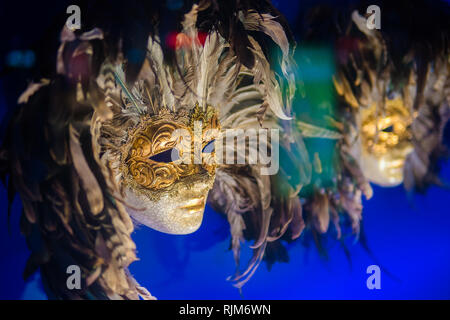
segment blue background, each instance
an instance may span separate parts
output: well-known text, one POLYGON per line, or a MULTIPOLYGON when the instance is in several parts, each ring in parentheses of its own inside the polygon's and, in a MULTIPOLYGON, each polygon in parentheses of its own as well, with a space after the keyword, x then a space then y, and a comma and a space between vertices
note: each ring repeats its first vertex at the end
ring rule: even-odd
MULTIPOLYGON (((347 259, 343 250, 331 233, 326 245, 329 255, 328 260, 320 256, 312 243, 303 239, 307 234, 302 235, 301 239, 289 245, 290 263, 276 263, 269 272, 263 262, 254 276, 243 288, 242 295, 225 279, 235 271, 232 253, 229 249, 228 224, 222 216, 207 207, 203 225, 196 233, 185 236, 166 235, 144 227, 135 229, 133 236, 137 246, 140 260, 132 264, 130 270, 143 286, 159 299, 267 299, 450 299, 450 229, 449 190, 431 187, 425 195, 414 195, 410 200, 402 187, 380 188, 374 186, 374 198, 365 202, 363 221, 372 255, 365 251, 358 242, 348 241, 352 261, 347 259), (378 263, 383 266, 380 290, 367 290, 367 266, 378 263)), ((15 200, 9 229, 7 224, 6 205, 6 191, 0 187, 0 299, 45 299, 38 275, 26 284, 21 276, 28 253, 25 242, 18 232, 18 224, 21 207, 18 199, 15 200)), ((292 22, 297 11, 296 2, 274 1, 292 22)), ((4 96, 7 87, 0 78, 0 118, 5 111, 6 103, 4 96)), ((443 163, 442 176, 450 182, 450 163, 443 163)), ((243 264, 250 256, 249 250, 243 250, 243 264)))

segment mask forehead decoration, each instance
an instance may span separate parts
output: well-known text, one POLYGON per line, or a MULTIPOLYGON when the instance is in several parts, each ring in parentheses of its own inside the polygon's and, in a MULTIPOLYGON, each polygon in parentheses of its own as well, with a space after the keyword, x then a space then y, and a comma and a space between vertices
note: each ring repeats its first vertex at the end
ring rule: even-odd
MULTIPOLYGON (((121 167, 127 184, 134 186, 137 190, 142 189, 153 191, 158 191, 166 189, 183 178, 206 171, 210 176, 214 177, 215 171, 215 163, 210 164, 205 161, 201 163, 195 163, 194 158, 194 122, 198 121, 202 124, 201 151, 209 144, 214 144, 214 135, 204 133, 220 129, 216 113, 213 107, 209 106, 205 113, 198 105, 189 113, 182 109, 176 114, 167 109, 162 109, 158 115, 142 120, 141 124, 129 133, 130 141, 124 149, 121 167), (181 130, 186 136, 175 134, 181 130)), ((214 158, 214 149, 209 152, 214 158)))

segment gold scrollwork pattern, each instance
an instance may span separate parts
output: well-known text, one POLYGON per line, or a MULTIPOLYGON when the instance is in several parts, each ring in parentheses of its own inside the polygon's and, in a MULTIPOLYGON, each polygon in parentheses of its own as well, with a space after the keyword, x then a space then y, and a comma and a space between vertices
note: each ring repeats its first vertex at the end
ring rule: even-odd
POLYGON ((175 130, 181 129, 192 137, 193 128, 189 126, 195 120, 199 120, 203 122, 202 148, 211 141, 214 137, 209 135, 205 137, 205 130, 212 129, 218 129, 217 115, 213 111, 212 107, 208 107, 207 113, 200 111, 198 106, 190 113, 190 120, 185 124, 181 123, 174 118, 169 120, 166 113, 163 119, 150 119, 138 130, 133 134, 134 138, 131 141, 131 146, 126 157, 124 164, 126 168, 125 172, 132 177, 137 184, 145 188, 153 190, 160 190, 169 187, 181 178, 199 173, 204 169, 212 176, 215 171, 215 166, 212 162, 210 157, 214 157, 214 153, 207 155, 202 164, 194 164, 193 153, 194 146, 193 139, 183 139, 184 136, 174 135, 175 130), (192 155, 190 163, 186 163, 180 160, 156 161, 151 157, 175 148, 176 148, 180 157, 183 157, 183 150, 190 150, 192 155))

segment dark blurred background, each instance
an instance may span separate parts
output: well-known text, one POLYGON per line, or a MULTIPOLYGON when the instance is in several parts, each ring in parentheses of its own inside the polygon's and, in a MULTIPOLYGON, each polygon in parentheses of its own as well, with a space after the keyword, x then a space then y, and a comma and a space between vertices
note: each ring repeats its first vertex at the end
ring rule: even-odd
MULTIPOLYGON (((409 198, 401 186, 393 188, 374 187, 374 197, 365 203, 363 223, 371 252, 364 249, 356 239, 350 237, 347 242, 351 260, 330 230, 325 245, 328 253, 327 257, 320 255, 306 231, 298 242, 287 244, 290 263, 279 263, 272 266, 270 271, 263 263, 252 279, 243 288, 242 297, 249 299, 450 299, 450 212, 448 202, 450 195, 448 190, 433 187, 425 194, 419 194, 409 198), (383 266, 380 290, 368 290, 366 286, 366 268, 374 263, 383 266)), ((235 269, 232 253, 229 249, 228 226, 225 220, 211 209, 207 208, 203 225, 196 233, 186 236, 165 235, 147 228, 138 228, 132 235, 137 244, 139 261, 131 265, 131 273, 159 299, 239 299, 242 295, 225 280, 235 269)), ((47 2, 1 1, 0 6, 0 120, 5 119, 14 108, 17 98, 31 80, 54 66, 37 64, 43 52, 56 51, 58 44, 58 35, 69 1, 47 2)), ((19 232, 20 201, 16 199, 13 205, 11 219, 8 224, 6 209, 6 191, 0 186, 0 299, 45 299, 38 275, 26 283, 21 277, 28 253, 25 242, 19 232)), ((333 44, 323 47, 303 41, 302 34, 304 12, 318 1, 306 1, 277 0, 273 2, 288 19, 298 41, 299 55, 309 61, 302 70, 303 61, 297 61, 306 86, 307 99, 312 103, 321 103, 320 99, 334 99, 329 91, 329 79, 334 70, 333 60, 328 53, 333 44)), ((450 164, 442 161, 442 178, 450 182, 450 164)), ((336 10, 349 2, 321 1, 336 10)), ((252 253, 244 249, 242 261, 246 261, 252 253)))

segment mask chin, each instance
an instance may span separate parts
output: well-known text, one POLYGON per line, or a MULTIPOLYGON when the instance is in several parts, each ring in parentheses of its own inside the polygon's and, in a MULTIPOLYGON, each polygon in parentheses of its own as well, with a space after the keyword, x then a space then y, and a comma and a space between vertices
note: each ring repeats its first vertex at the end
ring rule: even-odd
POLYGON ((370 154, 363 154, 361 162, 361 168, 365 174, 368 180, 378 185, 388 187, 393 187, 399 185, 403 182, 403 173, 405 160, 407 156, 412 150, 411 148, 405 148, 400 154, 396 154, 394 151, 382 157, 376 157, 370 154))
POLYGON ((198 230, 202 222, 207 197, 212 185, 213 179, 198 180, 193 186, 180 180, 175 186, 176 193, 172 188, 170 191, 159 191, 159 195, 156 199, 152 199, 144 193, 139 192, 129 187, 125 190, 127 210, 131 217, 137 222, 155 230, 165 233, 181 235, 193 233, 198 230))

